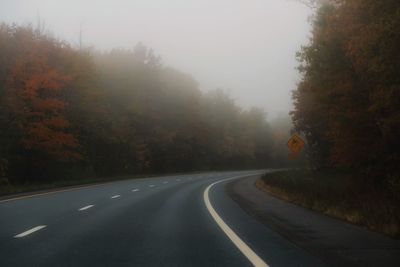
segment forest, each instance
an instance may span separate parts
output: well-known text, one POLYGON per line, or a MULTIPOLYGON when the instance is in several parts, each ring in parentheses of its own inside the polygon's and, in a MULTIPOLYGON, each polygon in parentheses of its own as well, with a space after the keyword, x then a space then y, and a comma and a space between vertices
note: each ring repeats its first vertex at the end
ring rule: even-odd
POLYGON ((218 89, 203 93, 193 77, 163 64, 161 58, 151 49, 140 43, 130 50, 118 49, 100 52, 90 48, 74 47, 64 41, 55 38, 40 27, 10 25, 2 23, 0 27, 0 173, 2 184, 15 184, 38 183, 58 180, 138 174, 147 174, 230 169, 261 168, 286 165, 285 145, 290 127, 289 119, 285 117, 274 122, 280 127, 272 127, 262 109, 254 108, 247 110, 240 108, 226 90, 218 89))
POLYGON ((321 1, 312 20, 313 29, 310 43, 302 48, 298 55, 300 63, 299 70, 303 77, 293 95, 295 108, 291 114, 297 131, 305 135, 308 145, 308 154, 312 168, 318 170, 330 169, 351 171, 360 184, 369 184, 390 189, 398 194, 400 190, 400 46, 400 4, 398 0, 329 0, 321 1))

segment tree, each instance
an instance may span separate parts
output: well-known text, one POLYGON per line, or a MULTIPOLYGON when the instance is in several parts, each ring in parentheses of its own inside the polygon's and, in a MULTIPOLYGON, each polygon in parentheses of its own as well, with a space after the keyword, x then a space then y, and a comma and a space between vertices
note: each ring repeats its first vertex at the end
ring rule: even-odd
POLYGON ((24 40, 22 44, 19 48, 19 54, 11 68, 6 85, 6 99, 9 112, 16 118, 13 121, 13 127, 20 137, 20 143, 27 154, 29 158, 26 173, 27 176, 31 176, 34 171, 33 161, 39 160, 41 156, 54 158, 58 160, 64 161, 72 159, 80 159, 81 156, 77 150, 79 147, 79 143, 76 137, 69 132, 70 124, 66 118, 64 112, 67 105, 62 96, 63 91, 67 89, 67 84, 70 80, 69 76, 64 74, 56 66, 52 66, 51 57, 61 45, 52 40, 36 34, 31 30, 22 29, 15 32, 16 38, 24 40))
POLYGON ((393 0, 376 1, 370 0, 340 0, 331 5, 321 6, 313 23, 314 30, 310 45, 303 48, 299 55, 302 64, 299 69, 303 74, 303 79, 294 93, 295 109, 292 114, 296 128, 305 134, 310 145, 314 162, 319 166, 354 169, 370 179, 385 182, 392 177, 398 177, 400 171, 398 162, 400 161, 398 148, 400 144, 397 137, 400 132, 399 97, 399 83, 400 56, 398 48, 400 44, 400 35, 398 29, 400 25, 400 2, 393 0))

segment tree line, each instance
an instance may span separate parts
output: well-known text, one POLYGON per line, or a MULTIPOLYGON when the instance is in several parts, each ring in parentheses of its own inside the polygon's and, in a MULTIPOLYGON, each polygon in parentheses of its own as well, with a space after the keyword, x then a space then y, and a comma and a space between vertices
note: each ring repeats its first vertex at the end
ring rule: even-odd
POLYGON ((298 55, 300 62, 299 69, 303 77, 293 95, 295 107, 292 116, 296 129, 304 134, 308 142, 308 150, 313 168, 321 169, 331 168, 343 170, 352 170, 365 182, 388 186, 400 191, 400 33, 400 2, 396 0, 332 0, 322 2, 313 18, 313 29, 310 44, 302 48, 298 55))
POLYGON ((267 121, 263 110, 256 108, 242 110, 225 90, 218 89, 205 93, 199 90, 197 82, 189 75, 164 65, 154 51, 139 43, 132 50, 116 49, 105 52, 99 52, 92 49, 79 49, 34 27, 0 24, 0 176, 9 183, 39 182, 57 179, 69 179, 90 176, 100 176, 247 168, 259 168, 284 165, 286 155, 278 151, 285 147, 275 145, 275 132, 267 121))

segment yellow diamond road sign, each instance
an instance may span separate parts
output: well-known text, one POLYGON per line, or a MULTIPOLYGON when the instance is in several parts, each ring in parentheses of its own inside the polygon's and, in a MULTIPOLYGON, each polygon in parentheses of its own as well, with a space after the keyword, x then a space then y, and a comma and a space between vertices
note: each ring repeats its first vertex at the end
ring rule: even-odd
POLYGON ((294 155, 298 154, 304 146, 305 145, 305 141, 297 134, 293 134, 293 136, 289 139, 288 144, 287 142, 288 147, 294 155))

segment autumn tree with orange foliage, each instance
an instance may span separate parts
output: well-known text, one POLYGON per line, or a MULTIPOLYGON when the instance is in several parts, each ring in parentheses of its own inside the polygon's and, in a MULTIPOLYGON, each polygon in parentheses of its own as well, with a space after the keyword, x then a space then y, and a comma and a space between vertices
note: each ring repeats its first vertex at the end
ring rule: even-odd
POLYGON ((49 158, 61 161, 68 161, 74 159, 81 159, 78 140, 70 131, 71 126, 65 114, 65 110, 68 104, 65 100, 64 91, 68 90, 68 83, 72 79, 59 68, 57 60, 64 45, 31 29, 15 28, 10 30, 15 41, 18 45, 15 49, 15 60, 10 64, 8 76, 4 84, 3 104, 12 119, 9 126, 17 137, 23 151, 27 156, 25 174, 27 178, 41 171, 38 169, 46 167, 35 163, 49 158))
POLYGON ((78 146, 78 142, 74 136, 67 132, 70 124, 63 114, 67 104, 59 96, 61 90, 65 89, 65 85, 69 81, 69 77, 50 67, 47 61, 46 55, 38 55, 36 49, 35 53, 30 52, 23 54, 12 69, 10 80, 8 85, 10 105, 18 118, 17 122, 24 136, 21 141, 26 149, 39 151, 56 157, 63 160, 71 158, 80 158, 80 155, 74 151, 78 146))

